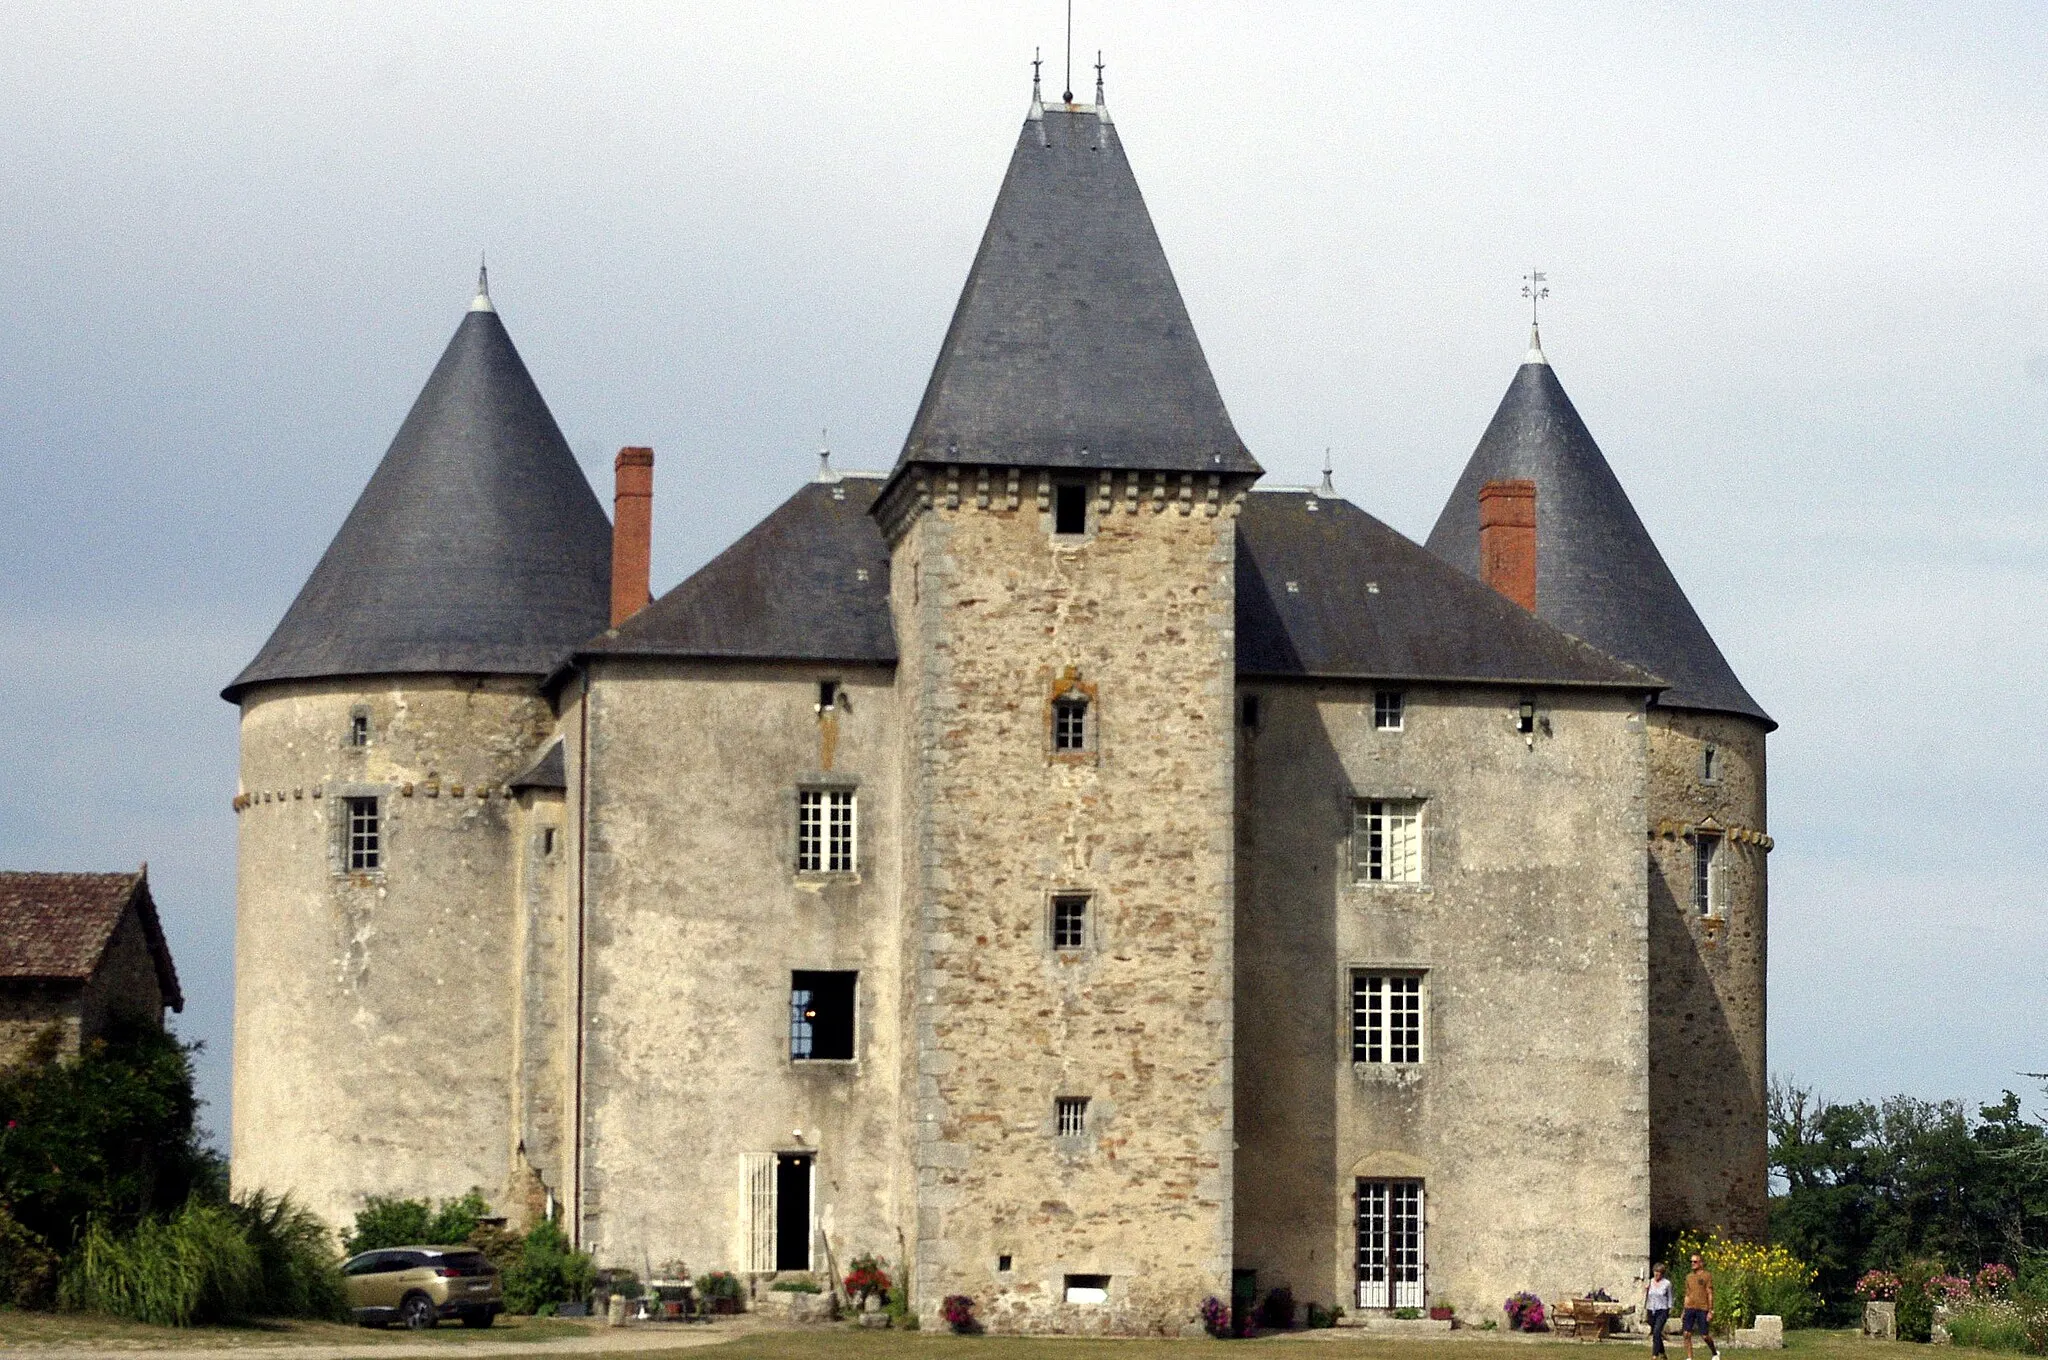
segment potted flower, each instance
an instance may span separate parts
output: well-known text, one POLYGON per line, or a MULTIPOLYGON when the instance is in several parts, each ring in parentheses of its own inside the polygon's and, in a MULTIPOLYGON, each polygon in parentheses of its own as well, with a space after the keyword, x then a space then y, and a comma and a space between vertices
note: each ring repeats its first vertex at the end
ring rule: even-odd
POLYGON ((1542 1299, 1533 1293, 1522 1291, 1510 1297, 1504 1304, 1509 1329, 1530 1332, 1548 1331, 1546 1314, 1542 1299))
POLYGON ((941 1316, 955 1334, 971 1335, 981 1332, 981 1326, 974 1316, 974 1302, 971 1297, 963 1295, 949 1295, 942 1301, 941 1316))

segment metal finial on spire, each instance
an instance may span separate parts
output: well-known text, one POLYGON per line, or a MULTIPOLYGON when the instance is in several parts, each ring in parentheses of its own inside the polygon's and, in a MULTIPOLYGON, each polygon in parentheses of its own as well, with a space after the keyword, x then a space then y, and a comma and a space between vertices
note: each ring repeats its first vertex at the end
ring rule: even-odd
POLYGON ((820 468, 816 479, 821 482, 835 482, 840 479, 830 466, 829 428, 821 428, 821 445, 819 451, 820 468))
POLYGON ((1067 9, 1065 64, 1065 77, 1063 89, 1063 101, 1070 106, 1073 102, 1071 70, 1072 42, 1072 0, 1068 0, 1067 9))
POLYGON ((488 292, 488 271, 484 256, 480 255, 479 275, 476 293, 468 310, 475 312, 491 312, 495 310, 488 292))
POLYGON ((1042 49, 1035 47, 1032 65, 1033 69, 1032 98, 1034 104, 1041 103, 1041 88, 1040 69, 1042 65, 1042 49))
POLYGON ((1550 291, 1546 285, 1546 274, 1533 268, 1525 277, 1521 295, 1530 300, 1532 309, 1532 326, 1530 348, 1525 358, 1524 363, 1548 363, 1540 344, 1539 307, 1540 301, 1547 299, 1550 291))
POLYGON ((1104 82, 1103 78, 1104 64, 1102 57, 1102 52, 1099 48, 1095 68, 1097 76, 1096 87, 1096 105, 1101 106, 1104 99, 1104 82))
POLYGON ((1318 494, 1326 498, 1333 498, 1337 495, 1333 479, 1333 466, 1330 447, 1326 446, 1326 450, 1321 482, 1318 489, 1318 494))

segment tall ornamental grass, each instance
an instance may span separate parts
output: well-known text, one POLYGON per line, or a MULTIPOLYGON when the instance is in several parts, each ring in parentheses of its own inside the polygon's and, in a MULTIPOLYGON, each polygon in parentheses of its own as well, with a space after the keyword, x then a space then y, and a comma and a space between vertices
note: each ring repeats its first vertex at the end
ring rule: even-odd
POLYGON ((243 1226, 229 1209, 192 1201, 169 1219, 144 1218, 129 1233, 117 1234, 101 1219, 89 1223, 64 1271, 57 1294, 62 1307, 98 1312, 163 1326, 186 1326, 249 1314, 262 1286, 262 1263, 243 1226))
POLYGON ((1672 1273, 1681 1278, 1691 1255, 1699 1254, 1714 1279, 1713 1329, 1721 1333, 1751 1326, 1757 1316, 1780 1315, 1788 1328, 1810 1325, 1820 1306, 1813 1287, 1818 1273, 1784 1246, 1752 1244, 1714 1235, 1685 1234, 1677 1242, 1676 1255, 1681 1266, 1672 1273))

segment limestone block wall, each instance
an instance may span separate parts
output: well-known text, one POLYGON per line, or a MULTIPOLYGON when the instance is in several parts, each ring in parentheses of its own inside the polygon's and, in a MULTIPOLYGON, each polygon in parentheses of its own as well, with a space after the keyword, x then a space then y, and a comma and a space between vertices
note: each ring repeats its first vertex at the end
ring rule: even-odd
POLYGON ((1646 884, 1641 844, 1646 792, 1646 737, 1640 697, 1591 690, 1537 692, 1536 732, 1517 733, 1514 689, 1245 681, 1260 700, 1258 725, 1239 734, 1237 1266, 1257 1271, 1260 1291, 1285 1283, 1298 1299, 1355 1308, 1356 1184, 1360 1176, 1424 1181, 1426 1296, 1474 1321, 1497 1316, 1501 1298, 1526 1288, 1546 1297, 1603 1285, 1619 1298, 1644 1271, 1650 1230, 1646 884), (1350 974, 1375 967, 1422 975, 1423 1061, 1410 1067, 1352 1063, 1350 974), (1350 855, 1354 798, 1423 799, 1422 881, 1357 884, 1350 855), (1406 700, 1401 731, 1375 728, 1374 689, 1401 688, 1406 700))
POLYGON ((1201 1298, 1228 1292, 1231 1231, 1233 520, 1232 487, 1166 488, 1161 479, 1104 474, 1090 480, 1087 534, 1053 535, 1050 476, 968 470, 907 478, 896 519, 892 589, 906 702, 905 799, 916 811, 905 906, 914 940, 915 1071, 910 1156, 916 1181, 914 1304, 932 1326, 944 1295, 968 1294, 995 1331, 1178 1332, 1190 1327, 1201 1298), (1055 894, 1087 894, 1086 943, 1071 952, 1053 949, 1049 923, 1055 894), (1058 694, 1088 698, 1089 751, 1055 751, 1052 704, 1058 694), (1066 1302, 1068 1276, 1108 1276, 1105 1302, 1066 1302), (1084 1131, 1059 1136, 1056 1100, 1086 1098, 1084 1131))
POLYGON ((583 849, 581 1240, 603 1263, 643 1270, 680 1257, 693 1269, 747 1269, 749 1206, 742 1170, 746 1158, 789 1152, 815 1156, 816 1220, 839 1268, 857 1252, 899 1255, 896 1185, 899 966, 896 930, 898 764, 893 679, 885 668, 597 661, 585 698, 563 721, 589 752, 587 781, 571 746, 571 799, 588 795, 578 817, 583 849), (850 1061, 791 1060, 790 995, 792 970, 856 971, 856 1057, 850 1061), (797 872, 798 791, 808 785, 856 792, 858 858, 852 874, 797 872), (819 681, 840 682, 840 704, 820 714, 819 681))
POLYGON ((132 907, 125 911, 104 952, 98 968, 79 993, 79 1024, 82 1037, 90 1040, 123 1023, 161 1025, 166 1005, 140 914, 132 907))
POLYGON ((514 830, 518 877, 516 890, 517 998, 514 1013, 515 1038, 513 1175, 516 1194, 501 1210, 528 1226, 554 1211, 567 1193, 569 1140, 572 1136, 575 1003, 571 894, 573 858, 566 796, 557 790, 525 790, 519 795, 514 830))
POLYGON ((0 990, 0 1065, 11 1064, 27 1054, 53 1026, 57 1032, 57 1049, 60 1054, 74 1055, 79 1051, 82 1034, 79 1000, 80 986, 72 983, 14 983, 0 990))
POLYGON ((553 712, 532 680, 407 677, 389 680, 265 685, 243 699, 238 831, 237 938, 232 1177, 236 1190, 288 1191, 331 1224, 346 1224, 368 1194, 453 1197, 477 1186, 497 1205, 517 1204, 519 1189, 508 1183, 512 1154, 516 964, 514 804, 506 788, 553 730, 553 712), (382 799, 383 865, 373 874, 343 868, 341 798, 352 795, 382 799), (369 717, 369 744, 349 746, 350 717, 369 717))
POLYGON ((1661 1231, 1712 1227, 1757 1240, 1765 1233, 1768 1197, 1766 1012, 1768 823, 1764 727, 1754 719, 1653 707, 1650 712, 1651 1079, 1653 1218, 1661 1231), (1718 834, 1714 912, 1703 916, 1697 908, 1694 878, 1701 831, 1718 834), (1714 748, 1711 779, 1705 755, 1714 748))

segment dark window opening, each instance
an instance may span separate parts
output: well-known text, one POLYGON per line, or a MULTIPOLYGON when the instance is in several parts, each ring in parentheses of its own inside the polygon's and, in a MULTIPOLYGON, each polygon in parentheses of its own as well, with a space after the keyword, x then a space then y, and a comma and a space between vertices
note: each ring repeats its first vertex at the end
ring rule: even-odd
POLYGON ((1717 746, 1709 745, 1704 748, 1702 755, 1702 774, 1703 782, 1716 782, 1719 777, 1717 746))
POLYGON ((1535 731, 1536 706, 1533 698, 1523 698, 1519 704, 1517 712, 1517 731, 1521 734, 1531 734, 1535 731))
POLYGON ((543 857, 551 857, 555 854, 556 842, 556 830, 552 828, 545 828, 542 833, 541 850, 543 857))
POLYGON ((1076 535, 1085 534, 1087 525, 1086 508, 1087 498, 1087 487, 1080 485, 1061 485, 1055 489, 1055 532, 1064 535, 1076 535))
POLYGON ((775 1267, 777 1271, 808 1271, 811 1266, 813 1156, 806 1154, 778 1154, 776 1172, 775 1267))
POLYGON ((369 724, 369 717, 367 713, 358 712, 351 715, 347 743, 350 747, 366 747, 370 741, 369 724))
POLYGON ((381 829, 377 797, 349 797, 344 800, 345 865, 349 871, 374 871, 381 867, 381 829))
POLYGON ((1053 743, 1055 752, 1081 752, 1087 750, 1087 700, 1079 698, 1062 698, 1053 703, 1053 743))
POLYGON ((790 1010, 790 1053, 792 1060, 851 1060, 854 1056, 854 1036, 856 972, 795 971, 791 973, 790 1010))
POLYGON ((1079 1137, 1086 1132, 1086 1113, 1089 1102, 1087 1097, 1061 1097, 1056 1100, 1056 1126, 1058 1135, 1062 1137, 1079 1137))
POLYGON ((1374 706, 1374 725, 1377 730, 1401 731, 1404 723, 1404 693, 1399 691, 1380 690, 1375 693, 1374 706))
POLYGON ((832 680, 819 681, 818 694, 818 709, 821 713, 835 708, 838 700, 839 682, 832 680))
POLYGON ((1011 1270, 1013 1258, 1010 1254, 1001 1254, 998 1258, 998 1263, 997 1268, 999 1272, 1006 1272, 1011 1270))
POLYGON ((1260 713, 1260 697, 1255 694, 1248 694, 1241 698, 1241 726, 1247 730, 1255 730, 1259 727, 1260 713))
POLYGON ((1054 897, 1053 908, 1053 944, 1056 949, 1071 950, 1084 948, 1086 938, 1086 914, 1089 898, 1083 894, 1054 897))

